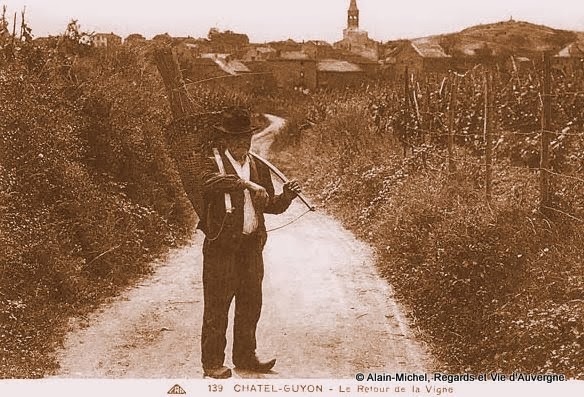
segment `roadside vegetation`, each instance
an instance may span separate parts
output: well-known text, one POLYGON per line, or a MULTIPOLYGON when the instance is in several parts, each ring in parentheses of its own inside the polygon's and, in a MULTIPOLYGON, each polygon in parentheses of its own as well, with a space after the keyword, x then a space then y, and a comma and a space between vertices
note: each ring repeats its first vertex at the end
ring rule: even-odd
MULTIPOLYGON (((537 100, 538 82, 526 75, 499 76, 495 106, 496 124, 491 200, 485 198, 482 76, 478 71, 467 83, 459 85, 459 103, 455 117, 454 171, 448 169, 448 85, 437 81, 426 89, 419 79, 417 104, 427 103, 431 109, 409 103, 403 96, 403 83, 371 85, 355 91, 318 93, 290 100, 292 106, 281 105, 290 124, 274 143, 274 157, 305 183, 309 193, 320 200, 321 208, 342 219, 346 226, 375 247, 380 273, 393 285, 402 303, 410 309, 412 326, 428 341, 443 370, 453 373, 512 372, 564 374, 572 378, 583 379, 584 313, 584 227, 581 201, 584 185, 574 178, 582 173, 582 99, 563 98, 554 105, 554 131, 564 131, 553 136, 551 153, 553 170, 572 177, 556 178, 552 184, 554 211, 540 211, 537 162, 539 158, 540 106, 537 100), (418 93, 432 94, 431 101, 418 93)), ((555 85, 576 83, 556 78, 555 85)))
POLYGON ((86 34, 80 31, 78 23, 72 22, 64 35, 39 44, 26 37, 2 42, 0 58, 0 259, 0 377, 40 377, 56 368, 51 353, 66 331, 68 318, 82 315, 150 271, 152 260, 190 237, 196 220, 165 148, 163 132, 168 122, 168 110, 163 87, 155 70, 145 61, 143 49, 122 47, 109 51, 89 47, 86 34))

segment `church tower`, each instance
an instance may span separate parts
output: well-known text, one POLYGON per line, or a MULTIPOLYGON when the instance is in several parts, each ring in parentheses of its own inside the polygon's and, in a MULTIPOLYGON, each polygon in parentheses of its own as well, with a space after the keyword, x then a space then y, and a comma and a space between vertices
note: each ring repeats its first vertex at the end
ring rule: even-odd
POLYGON ((334 44, 334 48, 350 52, 371 60, 377 62, 379 58, 379 47, 377 42, 369 38, 367 31, 359 29, 359 11, 356 0, 351 0, 348 11, 347 26, 343 31, 343 39, 334 44))
POLYGON ((356 0, 351 0, 350 6, 348 12, 348 29, 351 29, 358 30, 359 26, 359 11, 357 7, 356 0))

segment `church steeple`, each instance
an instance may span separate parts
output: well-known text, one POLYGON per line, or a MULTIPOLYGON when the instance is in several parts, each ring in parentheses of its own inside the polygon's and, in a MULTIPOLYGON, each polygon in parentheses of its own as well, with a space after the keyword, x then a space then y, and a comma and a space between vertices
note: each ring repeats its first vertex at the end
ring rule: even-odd
POLYGON ((348 12, 348 28, 351 29, 358 29, 359 27, 359 11, 357 7, 356 0, 351 0, 350 6, 348 12))

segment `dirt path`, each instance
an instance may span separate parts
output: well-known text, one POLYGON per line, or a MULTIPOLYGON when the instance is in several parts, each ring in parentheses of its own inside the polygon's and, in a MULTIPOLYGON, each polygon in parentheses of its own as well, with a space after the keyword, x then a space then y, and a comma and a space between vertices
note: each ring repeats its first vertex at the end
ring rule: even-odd
MULTIPOLYGON (((377 275, 371 248, 358 240, 335 220, 316 211, 287 227, 270 233, 265 252, 264 306, 258 329, 259 356, 275 356, 278 360, 273 374, 261 375, 267 378, 351 378, 359 371, 424 371, 430 362, 421 345, 413 340, 401 313, 386 282, 377 275)), ((188 246, 173 251, 159 267, 155 274, 94 314, 91 318, 74 321, 62 351, 58 355, 61 368, 58 377, 151 378, 202 378, 200 363, 200 333, 202 317, 201 251, 202 237, 199 232, 188 246)), ((272 123, 268 130, 259 134, 254 142, 255 151, 265 155, 273 138, 271 132, 281 127, 284 120, 270 116, 272 123)), ((305 207, 297 199, 285 215, 266 217, 268 230, 286 223, 305 211, 305 207)), ((231 327, 228 334, 227 364, 230 364, 231 327)), ((259 375, 239 372, 233 373, 237 377, 259 377, 259 375)))

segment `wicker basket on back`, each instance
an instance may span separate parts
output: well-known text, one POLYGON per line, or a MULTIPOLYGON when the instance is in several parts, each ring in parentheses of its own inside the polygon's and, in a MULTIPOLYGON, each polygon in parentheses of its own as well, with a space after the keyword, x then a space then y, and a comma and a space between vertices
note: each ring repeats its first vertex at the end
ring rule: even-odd
POLYGON ((218 131, 214 127, 221 124, 223 108, 235 105, 242 105, 242 99, 237 97, 242 93, 212 85, 204 85, 192 86, 189 92, 183 78, 177 55, 171 45, 164 44, 155 48, 153 53, 155 62, 162 78, 166 91, 173 117, 173 121, 167 130, 166 139, 167 145, 174 160, 185 191, 194 208, 198 215, 202 214, 202 162, 212 155, 213 143, 219 135, 218 131))
POLYGON ((217 134, 213 126, 219 124, 221 116, 221 112, 212 112, 203 114, 193 115, 176 120, 171 124, 166 136, 166 141, 176 165, 178 171, 185 191, 194 208, 198 215, 202 214, 202 181, 201 176, 202 164, 206 156, 212 156, 212 151, 213 143, 216 138, 217 134))

